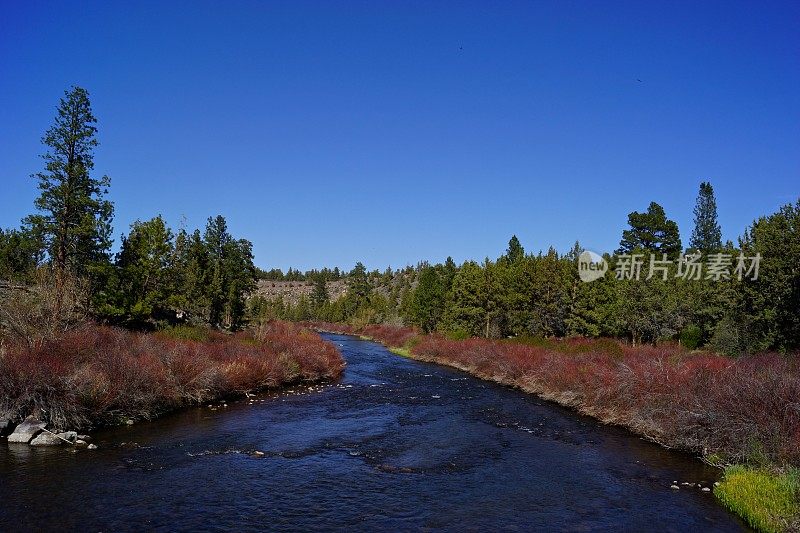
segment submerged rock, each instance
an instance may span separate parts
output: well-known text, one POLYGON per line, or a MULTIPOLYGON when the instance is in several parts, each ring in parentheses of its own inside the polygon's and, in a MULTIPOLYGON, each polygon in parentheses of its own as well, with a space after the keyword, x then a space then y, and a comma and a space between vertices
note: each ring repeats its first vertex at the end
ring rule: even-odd
POLYGON ((41 433, 46 426, 46 424, 32 416, 28 416, 23 422, 19 424, 15 430, 8 438, 8 442, 13 443, 27 443, 29 442, 40 433, 41 433))

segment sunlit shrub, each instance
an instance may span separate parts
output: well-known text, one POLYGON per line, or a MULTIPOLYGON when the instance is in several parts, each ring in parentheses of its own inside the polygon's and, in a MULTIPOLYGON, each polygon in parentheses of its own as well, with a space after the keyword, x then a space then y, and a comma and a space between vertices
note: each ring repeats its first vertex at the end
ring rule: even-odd
POLYGON ((117 423, 127 419, 148 419, 171 409, 233 394, 274 387, 293 382, 335 378, 341 374, 344 364, 335 348, 312 332, 292 324, 273 322, 265 325, 255 334, 243 333, 232 335, 211 331, 188 329, 146 334, 93 325, 71 331, 37 346, 20 343, 9 347, 0 359, 0 412, 16 420, 35 412, 56 428, 80 428, 92 425, 117 423))

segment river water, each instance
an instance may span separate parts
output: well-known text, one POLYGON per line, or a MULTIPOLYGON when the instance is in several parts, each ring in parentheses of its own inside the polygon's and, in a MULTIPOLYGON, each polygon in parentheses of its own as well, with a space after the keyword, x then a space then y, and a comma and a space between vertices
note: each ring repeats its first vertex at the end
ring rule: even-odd
POLYGON ((672 481, 712 484, 718 473, 692 457, 664 449, 617 428, 608 427, 521 392, 476 379, 455 370, 408 360, 392 354, 378 344, 339 335, 324 335, 338 346, 348 363, 341 382, 266 395, 227 404, 186 410, 152 422, 94 433, 98 450, 40 449, 0 442, 0 531, 38 530, 201 530, 230 531, 324 529, 394 530, 443 529, 453 530, 646 531, 740 531, 746 526, 717 504, 713 496, 691 486, 671 491, 672 481))

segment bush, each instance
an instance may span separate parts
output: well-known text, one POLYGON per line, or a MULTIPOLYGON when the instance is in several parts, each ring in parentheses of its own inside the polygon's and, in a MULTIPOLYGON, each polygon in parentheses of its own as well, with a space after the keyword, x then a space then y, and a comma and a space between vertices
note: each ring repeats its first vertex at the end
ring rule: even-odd
POLYGON ((680 334, 680 342, 687 350, 694 350, 698 348, 702 341, 702 331, 700 327, 692 324, 683 329, 680 334))
POLYGON ((215 331, 178 328, 153 334, 136 333, 92 324, 35 346, 19 343, 8 348, 0 357, 0 413, 18 420, 34 412, 56 429, 79 429, 94 425, 114 424, 126 419, 149 419, 169 410, 226 396, 298 382, 336 378, 342 373, 344 363, 335 348, 312 332, 294 325, 275 322, 264 325, 257 333, 223 334, 215 331))

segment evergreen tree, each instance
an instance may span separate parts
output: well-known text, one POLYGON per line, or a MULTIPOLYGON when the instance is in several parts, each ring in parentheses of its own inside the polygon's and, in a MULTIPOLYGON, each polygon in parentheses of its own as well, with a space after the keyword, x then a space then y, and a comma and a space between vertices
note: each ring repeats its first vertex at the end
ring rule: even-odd
POLYGON ((348 291, 346 297, 346 311, 349 316, 353 316, 357 311, 368 303, 368 299, 371 293, 371 287, 365 266, 359 261, 347 276, 348 291))
POLYGON ((160 215, 146 222, 135 221, 127 238, 123 235, 121 249, 117 257, 124 312, 131 318, 139 321, 149 319, 161 314, 167 309, 171 293, 174 289, 170 279, 170 268, 174 250, 173 234, 160 215))
POLYGON ((18 230, 14 229, 4 230, 0 227, 0 280, 29 281, 33 276, 33 272, 41 260, 42 243, 39 238, 28 229, 24 227, 18 230))
POLYGON ((26 225, 43 238, 48 256, 55 273, 57 311, 63 296, 62 289, 67 271, 79 276, 97 274, 95 269, 109 263, 108 251, 111 244, 112 203, 104 198, 111 183, 108 177, 94 178, 90 174, 94 167, 94 150, 98 144, 96 137, 96 119, 93 114, 87 90, 74 86, 60 101, 54 123, 41 140, 49 150, 42 156, 46 163, 45 170, 32 176, 38 181, 40 195, 34 202, 39 213, 25 218, 26 225))
POLYGON ((312 302, 316 310, 319 309, 329 302, 329 295, 327 290, 326 279, 322 274, 315 277, 314 288, 312 294, 312 302))
POLYGON ((719 250, 722 246, 721 237, 721 229, 717 220, 717 211, 716 202, 713 189, 711 184, 707 182, 702 182, 700 188, 696 203, 694 210, 694 228, 692 233, 690 245, 694 249, 699 251, 705 255, 713 251, 719 250))
POLYGON ((524 257, 524 249, 516 235, 513 235, 508 243, 508 247, 506 251, 505 256, 509 262, 514 263, 518 261, 524 257))
POLYGON ((485 332, 485 319, 486 315, 485 304, 486 299, 483 294, 484 282, 483 270, 475 261, 468 261, 462 264, 454 278, 453 285, 448 298, 448 304, 445 311, 445 322, 447 330, 462 336, 483 336, 485 332))
POLYGON ((424 266, 420 273, 418 284, 413 296, 413 323, 417 325, 426 333, 435 331, 444 311, 446 290, 441 266, 424 266))
POLYGON ((665 253, 671 258, 676 258, 683 252, 678 227, 674 221, 667 219, 663 208, 655 202, 651 202, 646 213, 632 212, 628 216, 629 229, 624 230, 618 253, 623 254, 629 254, 637 250, 650 251, 659 254, 665 253))
MULTIPOLYGON (((756 351, 769 348, 792 351, 800 348, 800 273, 800 199, 794 204, 787 204, 770 216, 758 218, 740 240, 742 253, 749 258, 760 254, 761 259, 757 279, 753 280, 755 272, 743 272, 743 279, 739 285, 741 295, 735 312, 730 318, 738 332, 736 336, 741 340, 740 351, 756 351)), ((748 270, 753 262, 747 258, 745 266, 748 270)))
POLYGON ((555 249, 551 247, 546 255, 540 255, 535 262, 534 274, 532 284, 531 314, 527 329, 529 334, 542 337, 561 336, 565 335, 570 301, 570 285, 567 281, 573 271, 572 263, 560 259, 555 249))

